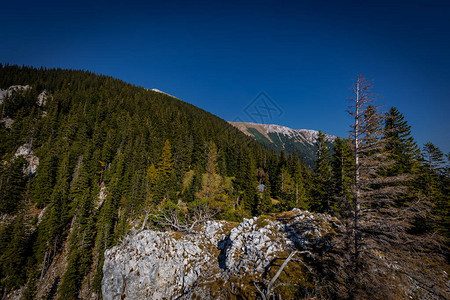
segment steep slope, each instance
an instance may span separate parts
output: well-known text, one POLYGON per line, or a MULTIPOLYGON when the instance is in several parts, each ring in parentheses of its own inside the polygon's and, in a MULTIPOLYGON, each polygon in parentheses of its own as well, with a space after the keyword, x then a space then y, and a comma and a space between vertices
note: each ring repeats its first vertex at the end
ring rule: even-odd
MULTIPOLYGON (((252 137, 258 142, 275 151, 280 152, 283 150, 289 154, 296 151, 300 157, 304 160, 307 165, 312 165, 316 157, 317 146, 315 145, 319 131, 303 129, 293 129, 283 126, 271 124, 263 124, 243 122, 228 122, 247 135, 252 137)), ((333 142, 336 137, 331 135, 325 135, 328 142, 333 142)))
POLYGON ((221 194, 223 213, 236 218, 251 214, 255 199, 245 194, 256 195, 256 173, 251 175, 246 188, 243 174, 257 168, 265 154, 272 155, 263 147, 220 118, 167 94, 138 87, 110 77, 83 71, 7 66, 0 66, 0 297, 5 297, 20 289, 28 297, 69 299, 76 298, 94 299, 99 297, 102 277, 103 253, 131 228, 140 224, 146 211, 155 210, 162 206, 193 202, 202 186, 202 175, 207 167, 208 149, 215 149, 217 165, 214 169, 214 177, 221 190, 228 189, 221 194), (241 199, 241 206, 232 206, 228 211, 228 202, 235 203, 234 198, 241 199))

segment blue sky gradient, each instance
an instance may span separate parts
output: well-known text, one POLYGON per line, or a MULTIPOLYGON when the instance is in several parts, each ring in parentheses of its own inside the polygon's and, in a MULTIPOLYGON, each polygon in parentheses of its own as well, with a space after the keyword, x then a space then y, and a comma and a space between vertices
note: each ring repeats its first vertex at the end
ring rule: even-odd
POLYGON ((391 106, 396 106, 405 116, 419 145, 431 141, 445 152, 450 152, 450 1, 383 1, 321 1, 317 0, 301 1, 187 1, 141 2, 132 1, 32 1, 16 1, 2 4, 2 25, 0 29, 0 63, 78 69, 84 69, 116 77, 146 88, 157 88, 213 113, 226 120, 240 119, 250 121, 244 110, 261 91, 265 91, 283 112, 280 117, 277 113, 268 122, 296 128, 315 129, 343 137, 347 136, 351 120, 346 111, 353 79, 361 73, 374 80, 374 90, 379 96, 378 102, 386 112, 391 106))

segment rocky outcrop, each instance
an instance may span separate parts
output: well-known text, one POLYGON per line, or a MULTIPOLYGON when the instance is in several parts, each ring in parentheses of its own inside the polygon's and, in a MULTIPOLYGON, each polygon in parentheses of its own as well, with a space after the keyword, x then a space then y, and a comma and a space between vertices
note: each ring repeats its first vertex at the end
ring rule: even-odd
POLYGON ((14 122, 14 120, 10 118, 6 118, 8 117, 1 119, 0 118, 0 123, 3 123, 6 128, 11 128, 11 127, 14 122))
POLYGON ((313 214, 306 211, 295 210, 276 216, 246 219, 239 224, 222 221, 209 221, 200 228, 197 234, 182 234, 170 231, 164 232, 145 230, 128 235, 119 245, 105 252, 102 287, 103 299, 189 299, 199 297, 207 299, 229 299, 237 289, 248 288, 255 292, 252 282, 261 280, 275 259, 284 257, 295 249, 305 250, 328 239, 332 231, 332 218, 326 215, 313 214))
MULTIPOLYGON (((0 88, 0 105, 6 100, 4 99, 12 98, 12 101, 14 101, 14 96, 23 94, 33 88, 28 85, 14 85, 4 90, 0 88)), ((44 90, 38 94, 36 101, 36 104, 43 109, 44 109, 47 103, 51 97, 51 94, 46 90, 44 90)), ((0 121, 0 125, 3 123, 6 128, 10 128, 14 122, 14 120, 6 116, 6 117, 2 114, 0 121)), ((42 111, 42 115, 43 117, 47 115, 47 111, 42 111)))
POLYGON ((18 148, 15 154, 15 157, 23 156, 26 160, 28 164, 23 171, 25 175, 29 175, 30 176, 35 174, 38 166, 39 166, 39 159, 38 157, 34 155, 31 144, 26 143, 18 148))
POLYGON ((49 96, 48 92, 45 90, 43 91, 39 94, 37 98, 37 102, 38 106, 42 107, 46 105, 47 101, 47 100, 49 96))
POLYGON ((12 95, 14 95, 14 93, 21 93, 29 89, 31 87, 28 85, 12 85, 14 86, 10 86, 8 89, 4 90, 0 89, 0 104, 2 104, 4 99, 11 96, 12 95))

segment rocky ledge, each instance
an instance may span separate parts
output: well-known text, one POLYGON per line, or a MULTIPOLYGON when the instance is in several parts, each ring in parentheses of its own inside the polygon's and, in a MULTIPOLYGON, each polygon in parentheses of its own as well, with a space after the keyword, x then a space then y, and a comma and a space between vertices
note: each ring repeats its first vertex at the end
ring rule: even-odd
POLYGON ((200 228, 196 234, 182 234, 178 232, 147 230, 131 233, 118 245, 105 252, 102 287, 103 299, 188 299, 200 297, 206 299, 226 299, 235 298, 235 295, 246 295, 253 299, 256 291, 255 282, 262 282, 263 278, 272 277, 271 269, 279 268, 284 259, 294 250, 307 252, 311 249, 325 245, 334 231, 333 226, 335 219, 327 215, 315 214, 295 209, 286 213, 250 219, 246 219, 240 224, 223 221, 209 221, 200 228))

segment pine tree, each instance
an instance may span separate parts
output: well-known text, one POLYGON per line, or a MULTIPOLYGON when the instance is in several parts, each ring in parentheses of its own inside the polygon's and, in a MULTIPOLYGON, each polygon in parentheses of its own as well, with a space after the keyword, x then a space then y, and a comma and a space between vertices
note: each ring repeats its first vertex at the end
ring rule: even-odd
POLYGON ((256 173, 256 165, 254 160, 249 150, 245 148, 241 150, 239 161, 239 167, 238 171, 236 175, 236 181, 237 189, 239 192, 240 201, 244 209, 251 213, 255 215, 257 214, 257 195, 256 190, 257 186, 256 173))
POLYGON ((69 157, 70 153, 66 151, 63 157, 59 168, 58 169, 56 184, 51 196, 51 200, 41 225, 39 227, 38 239, 39 245, 39 254, 42 255, 43 262, 41 272, 41 277, 43 275, 62 244, 65 234, 66 225, 70 219, 69 210, 70 209, 68 196, 69 192, 69 180, 70 176, 69 169, 69 157))
POLYGON ((59 299, 68 299, 77 298, 83 277, 89 272, 92 261, 92 249, 94 241, 94 226, 92 218, 92 199, 88 188, 86 189, 81 197, 81 200, 74 219, 75 225, 69 239, 70 243, 70 249, 67 269, 63 276, 59 292, 59 299))
POLYGON ((280 202, 283 210, 290 210, 295 207, 296 201, 296 185, 293 178, 290 173, 286 165, 281 170, 280 177, 281 181, 280 182, 280 189, 281 187, 280 194, 280 202))
POLYGON ((443 168, 444 156, 441 150, 432 143, 430 142, 429 142, 424 145, 423 150, 423 157, 426 162, 428 169, 430 173, 439 174, 443 171, 443 168))
POLYGON ((72 180, 70 183, 70 193, 69 197, 73 200, 71 204, 72 207, 77 208, 80 204, 80 199, 84 192, 90 187, 89 176, 84 160, 87 160, 81 155, 78 160, 77 165, 74 172, 72 176, 72 180))
POLYGON ((325 136, 323 132, 319 131, 316 144, 318 149, 317 152, 317 158, 315 162, 314 175, 314 182, 315 186, 313 194, 314 199, 312 201, 312 209, 316 211, 322 212, 329 211, 330 207, 331 197, 331 176, 330 153, 325 136))
POLYGON ((173 166, 172 151, 171 146, 169 140, 166 140, 165 144, 162 150, 160 161, 158 165, 158 172, 157 189, 155 195, 155 200, 160 201, 167 198, 170 186, 170 181, 172 177, 173 171, 173 166))
POLYGON ((296 151, 289 156, 288 163, 289 171, 291 175, 294 182, 295 196, 295 207, 307 210, 308 204, 306 198, 305 179, 304 174, 306 170, 300 161, 299 157, 296 151))
POLYGON ((267 173, 264 179, 264 192, 263 192, 261 201, 260 210, 261 213, 267 213, 271 211, 272 207, 271 188, 269 177, 269 176, 267 173))
POLYGON ((24 194, 26 187, 27 180, 23 173, 24 167, 26 164, 26 162, 22 155, 17 158, 13 159, 13 161, 0 166, 1 173, 0 174, 0 213, 4 213, 11 214, 16 213, 23 203, 24 194))
POLYGON ((386 115, 384 139, 386 139, 386 151, 389 151, 391 158, 396 162, 390 170, 391 175, 406 173, 410 174, 415 172, 417 168, 417 164, 418 148, 411 134, 411 128, 408 124, 403 115, 399 112, 397 108, 392 107, 386 115))
MULTIPOLYGON (((33 190, 32 197, 33 201, 41 208, 50 203, 52 191, 55 184, 58 161, 55 151, 51 150, 47 152, 42 152, 47 154, 39 156, 44 158, 40 159, 40 163, 37 169, 35 177, 32 183, 33 190)), ((46 147, 51 147, 50 145, 51 141, 49 140, 47 143, 46 147)))
POLYGON ((351 149, 350 141, 337 138, 336 139, 333 144, 334 154, 333 152, 331 167, 332 165, 332 174, 333 204, 332 211, 343 216, 347 214, 350 208, 352 179, 353 169, 353 159, 351 149))
POLYGON ((421 175, 420 178, 421 187, 430 200, 433 206, 433 215, 431 216, 433 225, 427 224, 428 226, 439 231, 448 239, 450 235, 449 225, 450 221, 449 181, 448 171, 444 166, 444 156, 441 150, 432 143, 428 141, 423 148, 423 158, 424 170, 421 175))
POLYGON ((448 244, 450 241, 450 153, 447 153, 446 157, 447 161, 447 166, 446 166, 444 175, 442 177, 442 195, 443 193, 442 201, 439 206, 440 210, 438 223, 442 232, 443 236, 447 239, 448 244))
POLYGON ((216 145, 212 142, 210 142, 209 148, 206 168, 206 172, 203 176, 202 181, 202 189, 197 194, 197 198, 205 198, 211 200, 213 200, 216 195, 222 192, 223 188, 222 181, 222 177, 218 173, 218 157, 219 157, 216 145))
MULTIPOLYGON (((26 262, 27 240, 25 220, 23 215, 19 215, 10 226, 6 230, 11 229, 7 245, 2 245, 2 249, 0 251, 0 289, 3 289, 7 291, 22 286, 26 280, 26 262)), ((2 236, 3 240, 6 236, 2 236)), ((6 233, 3 232, 2 235, 6 233)))
POLYGON ((147 169, 145 180, 146 180, 146 193, 147 197, 146 204, 149 207, 153 202, 154 197, 158 178, 158 171, 153 163, 147 169))

